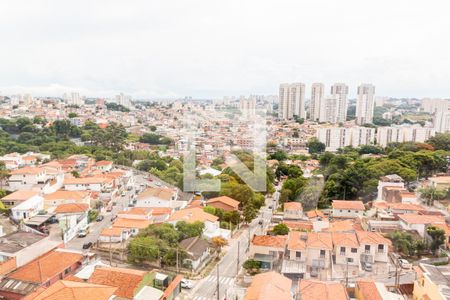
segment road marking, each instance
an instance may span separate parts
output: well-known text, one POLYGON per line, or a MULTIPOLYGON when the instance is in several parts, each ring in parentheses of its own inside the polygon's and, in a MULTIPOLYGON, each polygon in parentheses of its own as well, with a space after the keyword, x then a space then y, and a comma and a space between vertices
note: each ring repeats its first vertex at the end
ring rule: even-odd
MULTIPOLYGON (((219 277, 219 283, 226 285, 229 285, 233 284, 234 278, 232 277, 219 277)), ((207 282, 212 282, 216 283, 217 281, 217 277, 213 275, 210 275, 205 278, 207 282)))

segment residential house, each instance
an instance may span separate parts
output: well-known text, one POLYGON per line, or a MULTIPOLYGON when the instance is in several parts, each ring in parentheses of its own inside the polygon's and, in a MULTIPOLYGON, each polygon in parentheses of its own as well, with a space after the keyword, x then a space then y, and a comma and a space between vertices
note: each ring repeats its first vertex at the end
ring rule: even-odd
POLYGON ((383 188, 387 186, 392 187, 399 187, 403 189, 404 189, 404 181, 400 176, 395 174, 394 174, 383 176, 379 179, 378 184, 378 189, 377 200, 385 200, 382 196, 383 192, 383 188))
POLYGON ((179 245, 187 254, 189 256, 183 260, 183 265, 189 265, 192 270, 196 271, 203 266, 205 261, 209 258, 210 254, 210 248, 209 243, 205 240, 199 237, 193 237, 182 240, 179 245))
POLYGON ((76 191, 58 190, 56 192, 44 195, 44 208, 46 209, 50 208, 55 207, 62 204, 76 203, 81 204, 86 204, 90 206, 93 206, 91 202, 92 198, 90 192, 86 191, 76 191))
POLYGON ((102 176, 90 176, 92 177, 69 178, 64 179, 64 188, 69 191, 90 191, 103 192, 112 190, 113 184, 113 180, 102 176))
POLYGON ((391 241, 383 236, 378 232, 356 231, 356 235, 360 246, 359 250, 361 262, 368 262, 372 263, 379 262, 386 263, 389 261, 388 252, 391 241))
POLYGON ((298 220, 303 218, 303 210, 302 203, 298 202, 287 202, 283 204, 284 215, 283 219, 286 220, 298 220))
POLYGON ((195 207, 193 208, 187 208, 177 211, 169 218, 168 222, 174 225, 180 221, 184 221, 188 223, 201 222, 205 224, 203 236, 209 239, 219 236, 223 237, 224 239, 228 239, 232 236, 230 230, 222 229, 219 224, 218 217, 208 213, 204 212, 202 208, 195 207))
POLYGON ((123 211, 118 212, 117 215, 118 218, 134 219, 143 220, 152 220, 152 210, 154 209, 147 207, 132 207, 131 209, 123 211))
POLYGON ((186 206, 186 201, 178 201, 178 191, 174 189, 171 189, 163 187, 149 187, 137 196, 135 202, 135 207, 164 207, 176 209, 180 209, 186 206))
POLYGON ((333 217, 336 218, 352 218, 363 217, 365 209, 365 207, 362 201, 342 200, 333 200, 332 203, 332 209, 333 217))
POLYGON ((332 235, 333 247, 334 253, 333 257, 336 264, 346 265, 346 264, 350 265, 359 266, 360 260, 360 246, 355 233, 343 232, 333 232, 332 235))
POLYGON ((219 196, 221 197, 212 198, 207 201, 206 202, 207 205, 216 208, 224 210, 225 212, 238 211, 240 202, 236 200, 227 196, 219 196))
POLYGON ((16 220, 18 220, 27 219, 36 215, 44 209, 43 197, 39 196, 33 196, 11 208, 11 217, 16 220))
POLYGON ((55 215, 59 222, 59 225, 63 233, 63 239, 65 243, 66 243, 75 237, 80 230, 85 227, 88 223, 88 217, 89 205, 84 203, 69 203, 65 204, 61 204, 56 207, 54 211, 55 215))
POLYGON ((292 281, 288 278, 274 271, 270 271, 256 275, 253 279, 251 284, 247 290, 245 295, 244 300, 265 300, 269 299, 284 300, 290 300, 294 298, 291 293, 292 281))
POLYGON ((270 270, 276 268, 281 262, 283 258, 286 248, 287 242, 287 236, 278 236, 258 235, 254 235, 251 244, 250 252, 249 256, 252 257, 253 255, 253 259, 261 262, 261 268, 270 270))
POLYGON ((313 280, 300 280, 298 291, 300 299, 315 300, 350 300, 345 287, 342 283, 338 282, 334 282, 313 280))
POLYGON ((391 300, 402 300, 406 299, 402 296, 388 291, 384 283, 374 281, 370 279, 357 279, 355 287, 355 295, 356 299, 361 300, 368 300, 377 299, 384 300, 382 299, 391 300))
POLYGON ((0 275, 4 275, 17 268, 26 264, 45 253, 59 246, 62 242, 52 240, 50 237, 43 234, 39 234, 31 232, 17 231, 12 233, 2 236, 0 240, 0 275))
POLYGON ((318 273, 322 269, 328 269, 330 266, 332 256, 333 246, 331 233, 323 232, 308 232, 307 235, 306 247, 307 255, 306 263, 311 276, 313 276, 318 273))
POLYGON ((127 241, 131 236, 131 230, 126 228, 114 227, 110 227, 112 228, 103 228, 99 236, 98 241, 102 243, 123 243, 127 241))
POLYGON ((413 296, 413 300, 444 300, 450 299, 450 289, 449 285, 450 279, 450 267, 446 265, 447 266, 437 266, 425 264, 419 264, 419 268, 416 269, 417 278, 414 282, 413 296))
POLYGON ((108 172, 112 170, 113 166, 113 162, 111 161, 101 160, 96 162, 95 165, 97 169, 103 172, 108 172))
POLYGON ((48 287, 59 280, 64 278, 72 274, 79 269, 85 259, 82 254, 77 252, 69 251, 62 249, 56 249, 45 254, 26 264, 4 277, 0 283, 0 296, 13 300, 22 299, 27 295, 31 293, 40 287, 48 287))
POLYGON ((2 203, 7 207, 13 207, 21 203, 33 198, 37 198, 41 197, 39 192, 38 191, 26 190, 22 190, 20 191, 16 191, 6 196, 1 199, 2 203))
POLYGON ((140 229, 142 229, 147 228, 151 223, 152 225, 152 221, 148 220, 140 219, 117 218, 112 225, 113 228, 117 228, 128 229, 133 236, 137 235, 138 234, 140 229))
POLYGON ((117 298, 124 299, 133 299, 140 291, 140 290, 146 286, 151 285, 152 273, 150 272, 125 268, 103 267, 97 267, 92 274, 88 281, 89 283, 109 286, 114 287, 118 287, 114 294, 117 298))
POLYGON ((108 300, 113 299, 117 287, 113 287, 104 285, 100 285, 74 281, 64 280, 60 280, 50 286, 51 287, 45 288, 41 287, 34 292, 22 299, 25 300, 53 300, 57 299, 72 300, 83 300, 87 299, 92 300, 108 300))
POLYGON ((47 183, 49 179, 46 172, 46 169, 42 167, 24 167, 19 169, 11 171, 8 180, 8 188, 11 190, 28 190, 37 185, 43 185, 47 183))
POLYGON ((429 178, 430 186, 435 188, 439 190, 443 190, 447 191, 450 186, 450 176, 436 176, 438 177, 433 177, 429 178))
POLYGON ((305 278, 306 272, 306 265, 307 253, 306 249, 307 233, 298 231, 290 231, 288 237, 287 246, 287 250, 282 264, 281 273, 286 276, 292 279, 297 280, 301 278, 305 278))
POLYGON ((431 225, 442 224, 446 224, 444 217, 435 215, 428 215, 406 214, 399 215, 400 224, 403 229, 412 230, 416 230, 422 238, 426 236, 426 228, 431 225))

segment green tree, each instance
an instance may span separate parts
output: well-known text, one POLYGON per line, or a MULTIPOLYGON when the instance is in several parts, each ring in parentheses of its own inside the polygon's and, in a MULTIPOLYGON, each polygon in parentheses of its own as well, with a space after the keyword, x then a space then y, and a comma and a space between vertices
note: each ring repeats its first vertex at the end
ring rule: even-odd
POLYGON ((440 200, 445 199, 447 195, 446 191, 436 189, 435 187, 427 187, 419 190, 420 196, 423 200, 425 204, 430 206, 433 205, 434 200, 440 200))
POLYGON ((318 140, 317 138, 311 138, 308 142, 307 146, 310 154, 316 154, 321 153, 325 151, 326 145, 318 140))
POLYGON ((281 224, 277 224, 273 229, 272 232, 277 235, 287 235, 289 233, 289 229, 287 225, 283 223, 279 223, 281 224))
POLYGON ((438 250, 440 246, 444 244, 445 242, 445 231, 437 227, 433 226, 429 226, 426 231, 429 236, 430 236, 432 241, 430 246, 433 253, 436 253, 436 250, 438 250))
POLYGON ((134 264, 140 264, 144 262, 152 261, 156 260, 160 258, 161 251, 160 250, 161 242, 154 238, 149 236, 141 237, 137 237, 133 238, 130 242, 128 246, 128 261, 134 264))
POLYGON ((432 137, 427 141, 426 142, 434 147, 434 149, 439 150, 441 150, 450 151, 450 133, 448 132, 444 133, 438 133, 433 137, 432 137))
POLYGON ((184 221, 180 221, 176 223, 176 228, 180 235, 180 239, 184 239, 197 236, 201 236, 203 232, 205 226, 204 223, 200 222, 188 223, 184 221))

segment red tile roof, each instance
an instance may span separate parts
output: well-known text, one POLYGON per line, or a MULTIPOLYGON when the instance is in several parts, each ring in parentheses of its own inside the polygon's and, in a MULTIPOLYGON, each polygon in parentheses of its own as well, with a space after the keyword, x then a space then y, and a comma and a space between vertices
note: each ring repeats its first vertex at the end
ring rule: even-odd
POLYGON ((101 267, 97 267, 91 276, 88 281, 90 283, 99 284, 116 287, 118 288, 115 293, 116 296, 128 299, 132 299, 137 292, 137 290, 144 277, 148 272, 144 271, 123 268, 101 267))
POLYGON ((259 235, 255 235, 252 240, 252 244, 256 246, 262 246, 280 248, 285 248, 287 240, 287 236, 279 236, 259 235))
POLYGON ((49 252, 25 265, 8 275, 9 278, 38 283, 44 283, 59 274, 76 263, 82 261, 83 257, 81 254, 62 250, 55 250, 49 252))
POLYGON ((333 209, 342 209, 361 210, 366 210, 362 201, 342 200, 334 200, 333 199, 332 204, 333 209))

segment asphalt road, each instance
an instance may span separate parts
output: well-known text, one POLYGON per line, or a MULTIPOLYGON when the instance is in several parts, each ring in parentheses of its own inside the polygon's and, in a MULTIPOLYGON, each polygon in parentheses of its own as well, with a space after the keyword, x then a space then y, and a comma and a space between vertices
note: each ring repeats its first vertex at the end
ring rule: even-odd
POLYGON ((224 299, 226 294, 227 290, 234 287, 234 280, 243 263, 247 258, 247 251, 249 244, 249 239, 255 234, 261 234, 270 223, 272 215, 272 210, 268 209, 267 206, 271 205, 272 199, 268 198, 266 201, 266 206, 261 209, 259 217, 253 220, 247 229, 242 232, 239 237, 231 241, 227 252, 218 264, 218 271, 215 269, 205 278, 199 281, 191 292, 191 299, 198 300, 204 300, 217 299, 217 282, 219 282, 219 299, 224 299), (259 225, 259 220, 263 220, 263 224, 259 225), (217 280, 217 274, 219 274, 219 280, 217 280))

